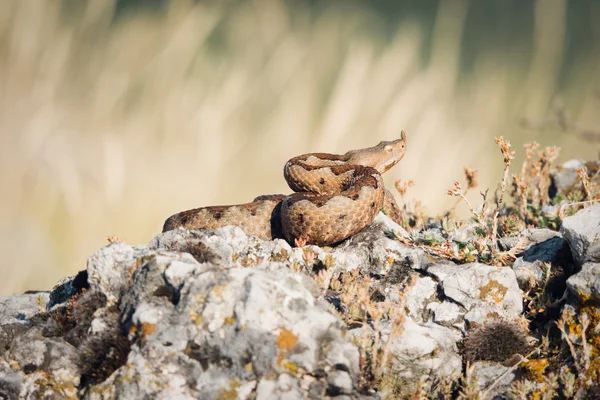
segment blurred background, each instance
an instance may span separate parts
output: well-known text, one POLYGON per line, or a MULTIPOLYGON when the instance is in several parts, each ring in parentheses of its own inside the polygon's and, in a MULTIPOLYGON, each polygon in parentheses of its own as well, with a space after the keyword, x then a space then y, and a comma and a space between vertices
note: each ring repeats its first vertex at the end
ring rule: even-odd
MULTIPOLYGON (((600 1, 446 0, 213 1, 1 0, 0 15, 0 294, 51 288, 59 277, 85 268, 87 257, 105 244, 112 234, 131 244, 144 244, 160 231, 164 220, 173 213, 200 206, 246 202, 261 194, 289 192, 282 175, 283 164, 292 156, 315 151, 341 153, 399 137, 402 128, 408 133, 408 154, 385 178, 391 190, 395 179, 415 180, 404 200, 419 200, 434 216, 456 201, 445 194, 454 180, 463 180, 463 166, 479 169, 480 188, 495 188, 502 172, 502 157, 493 137, 502 135, 510 140, 517 151, 513 172, 518 172, 523 156, 521 144, 535 140, 543 145, 561 145, 560 162, 574 158, 597 160, 600 131, 600 1)), ((477 190, 469 195, 477 205, 481 200, 477 190)))

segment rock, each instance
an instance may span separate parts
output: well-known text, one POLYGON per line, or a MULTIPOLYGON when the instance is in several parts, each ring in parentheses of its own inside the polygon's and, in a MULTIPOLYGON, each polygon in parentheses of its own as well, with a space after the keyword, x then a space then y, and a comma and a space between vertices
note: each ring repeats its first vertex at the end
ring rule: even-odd
POLYGON ((432 301, 437 301, 437 293, 438 283, 430 277, 423 277, 417 279, 415 283, 405 292, 406 298, 406 306, 409 316, 419 323, 427 322, 431 319, 429 313, 427 312, 428 308, 428 304, 432 301))
POLYGON ((23 380, 23 374, 10 368, 9 364, 5 360, 0 359, 0 399, 17 399, 22 392, 23 380))
POLYGON ((0 326, 12 324, 25 324, 29 318, 41 312, 45 311, 46 305, 49 299, 49 292, 31 292, 23 294, 7 296, 5 295, 0 295, 0 326))
POLYGON ((483 323, 490 315, 513 318, 521 314, 523 310, 523 304, 521 294, 514 271, 510 268, 496 267, 478 263, 472 263, 459 266, 449 265, 437 265, 430 267, 427 271, 439 280, 444 294, 447 298, 461 306, 466 310, 465 319, 466 323, 483 323))
POLYGON ((570 277, 567 281, 567 286, 571 293, 576 296, 583 303, 591 300, 592 302, 600 303, 600 263, 585 263, 582 267, 580 272, 570 277))
POLYGON ((296 379, 294 379, 290 374, 282 374, 276 379, 263 379, 258 385, 256 392, 256 400, 284 400, 288 399, 297 400, 303 400, 305 397, 296 379))
POLYGON ((354 381, 349 373, 345 371, 333 371, 333 372, 329 374, 328 381, 328 385, 327 393, 330 395, 336 396, 340 394, 348 394, 352 393, 354 381))
POLYGON ((570 191, 579 181, 578 175, 576 169, 585 167, 586 163, 582 160, 573 159, 565 162, 551 171, 552 183, 558 193, 568 194, 570 191))
POLYGON ((574 260, 580 265, 582 265, 587 262, 600 262, 600 204, 595 204, 587 208, 582 209, 572 216, 565 218, 562 223, 560 230, 563 236, 570 246, 574 260))
POLYGON ((465 315, 465 311, 460 306, 455 303, 444 301, 440 303, 437 302, 431 303, 427 306, 427 309, 432 311, 434 316, 433 319, 434 322, 445 326, 450 325, 454 326, 461 330, 464 330, 464 324, 460 324, 460 318, 465 315))
POLYGON ((103 248, 89 258, 87 268, 88 278, 88 282, 90 286, 106 295, 110 303, 117 302, 121 289, 131 273, 136 267, 133 247, 123 243, 118 242, 114 242, 103 248))
POLYGON ((507 251, 519 245, 525 250, 529 249, 531 246, 545 242, 554 238, 562 238, 562 235, 558 232, 549 229, 541 228, 543 229, 529 228, 521 232, 521 234, 517 236, 507 236, 499 239, 499 243, 502 250, 507 251))
POLYGON ((11 342, 8 350, 3 356, 10 362, 0 364, 0 388, 5 388, 14 395, 8 398, 25 398, 32 399, 44 397, 54 393, 61 396, 72 397, 77 394, 77 388, 80 384, 80 371, 77 364, 79 360, 74 347, 59 338, 44 338, 39 329, 30 329, 26 334, 17 337, 11 342))
MULTIPOLYGON (((354 340, 360 338, 363 353, 378 345, 389 362, 379 368, 385 376, 400 380, 403 392, 412 396, 422 375, 430 376, 434 382, 460 375, 462 368, 461 344, 469 327, 499 317, 511 322, 523 312, 523 301, 515 272, 530 271, 534 275, 543 262, 560 265, 569 263, 569 249, 559 233, 546 230, 527 230, 520 238, 526 245, 512 269, 475 263, 459 265, 435 257, 401 239, 410 236, 381 213, 370 227, 337 246, 293 248, 284 240, 262 241, 233 226, 211 231, 174 230, 158 235, 145 247, 113 242, 89 258, 87 270, 62 280, 51 292, 2 297, 0 321, 0 396, 31 398, 72 395, 88 399, 125 398, 186 398, 293 399, 316 398, 361 399, 370 388, 362 375, 372 354, 360 353, 354 340), (351 331, 340 317, 352 307, 348 300, 348 279, 360 279, 366 294, 361 301, 388 310, 374 319, 377 309, 366 319, 350 320, 351 331)), ((567 283, 571 292, 598 297, 597 264, 589 263, 567 283)), ((477 379, 487 383, 499 372, 498 365, 480 363, 477 379)), ((431 225, 425 235, 445 235, 440 226, 431 225)), ((467 237, 472 229, 463 227, 452 234, 467 237)), ((515 247, 518 242, 505 241, 502 246, 515 247)))
POLYGON ((545 229, 528 230, 528 233, 521 238, 527 242, 527 248, 520 253, 512 267, 515 272, 520 287, 524 289, 528 289, 534 286, 542 284, 544 280, 548 278, 547 273, 552 269, 560 268, 565 272, 569 273, 572 260, 568 244, 558 232, 552 231, 545 229))
POLYGON ((381 329, 383 341, 391 341, 387 345, 393 357, 389 368, 393 374, 404 382, 405 393, 414 393, 420 377, 425 374, 434 377, 460 376, 462 364, 456 345, 457 339, 455 334, 451 329, 432 323, 418 324, 408 317, 402 327, 401 335, 390 335, 392 332, 391 325, 387 324, 381 329))
POLYGON ((581 188, 581 183, 576 170, 580 168, 586 168, 588 176, 593 184, 600 182, 600 177, 597 173, 600 167, 600 160, 591 161, 585 162, 582 160, 573 159, 565 162, 551 171, 552 184, 549 191, 552 197, 556 197, 556 194, 560 194, 563 196, 568 196, 574 188, 581 188))
POLYGON ((84 270, 75 275, 67 276, 59 280, 50 293, 49 300, 46 305, 46 309, 50 309, 56 305, 66 302, 66 301, 82 291, 89 288, 87 270, 84 270))
MULTIPOLYGON (((302 376, 333 365, 343 366, 353 381, 358 375, 358 349, 344 337, 345 326, 324 301, 316 297, 320 292, 310 278, 290 271, 281 264, 264 263, 252 268, 235 267, 220 268, 211 262, 198 263, 194 258, 158 251, 153 256, 143 252, 144 263, 133 273, 133 283, 122 296, 123 323, 133 345, 126 365, 116 370, 109 379, 91 389, 88 398, 119 397, 123 398, 189 396, 200 393, 210 398, 247 391, 256 384, 257 399, 269 392, 295 398, 302 395, 300 388, 302 376), (154 365, 163 368, 163 374, 148 374, 147 368, 154 365)), ((248 256, 245 248, 225 244, 218 238, 202 242, 220 260, 232 258, 236 251, 248 256)), ((121 259, 122 265, 132 265, 131 260, 121 259)), ((114 248, 118 254, 122 254, 121 248, 114 248)))
POLYGON ((489 388, 491 388, 486 398, 494 398, 497 396, 507 392, 516 377, 515 371, 509 371, 511 366, 505 366, 499 363, 484 361, 479 361, 472 364, 474 377, 477 381, 479 388, 483 391, 489 388), (489 387, 499 378, 501 380, 492 387, 489 387), (506 374, 501 378, 502 374, 506 374))
POLYGON ((339 260, 349 266, 361 266, 365 273, 372 275, 386 276, 397 281, 404 279, 410 270, 423 270, 436 263, 421 249, 410 247, 392 238, 394 232, 401 237, 408 236, 405 230, 395 223, 382 213, 378 213, 372 224, 334 250, 333 254, 339 260))

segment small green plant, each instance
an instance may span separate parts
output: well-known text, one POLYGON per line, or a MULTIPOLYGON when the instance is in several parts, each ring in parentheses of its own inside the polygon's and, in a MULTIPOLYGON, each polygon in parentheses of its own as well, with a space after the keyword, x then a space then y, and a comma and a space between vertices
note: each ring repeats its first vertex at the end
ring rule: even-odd
POLYGON ((477 380, 474 376, 474 366, 467 363, 464 375, 460 378, 460 391, 458 395, 458 400, 477 400, 481 399, 481 391, 478 384, 477 380))

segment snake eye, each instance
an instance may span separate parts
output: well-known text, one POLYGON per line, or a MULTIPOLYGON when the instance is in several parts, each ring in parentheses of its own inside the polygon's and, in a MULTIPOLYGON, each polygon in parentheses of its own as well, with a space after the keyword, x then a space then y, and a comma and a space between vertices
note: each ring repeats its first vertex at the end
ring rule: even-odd
POLYGON ((386 145, 384 148, 385 151, 390 152, 394 149, 393 148, 391 145, 386 145))

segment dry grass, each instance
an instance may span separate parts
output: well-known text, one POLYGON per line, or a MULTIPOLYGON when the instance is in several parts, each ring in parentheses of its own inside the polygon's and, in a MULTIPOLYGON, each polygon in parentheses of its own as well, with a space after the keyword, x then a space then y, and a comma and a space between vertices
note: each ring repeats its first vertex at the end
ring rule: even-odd
MULTIPOLYGON (((445 183, 457 180, 461 165, 484 165, 496 150, 487 145, 491 137, 505 135, 516 147, 531 141, 562 146, 561 158, 594 159, 598 151, 580 133, 599 125, 598 104, 600 54, 581 51, 561 70, 563 58, 573 55, 566 46, 567 2, 540 2, 532 12, 533 32, 520 43, 511 43, 511 51, 491 44, 478 50, 468 74, 461 69, 464 31, 478 23, 469 20, 469 2, 442 2, 427 24, 421 19, 404 18, 391 32, 383 30, 382 16, 369 9, 336 4, 309 9, 304 2, 250 1, 234 3, 172 2, 161 12, 132 11, 117 14, 115 4, 107 0, 38 2, 34 0, 7 0, 0 2, 0 185, 3 205, 0 209, 1 294, 51 286, 58 277, 85 268, 85 259, 113 234, 130 243, 144 243, 159 231, 165 218, 180 210, 203 205, 246 201, 259 194, 288 191, 281 175, 284 162, 292 156, 311 151, 341 152, 397 137, 402 128, 408 132, 409 151, 399 167, 387 176, 389 188, 397 177, 416 183, 409 193, 435 213, 452 205, 444 193, 445 183), (569 123, 537 130, 519 127, 518 120, 545 121, 550 101, 558 93, 569 112, 569 123)), ((492 187, 500 174, 494 162, 489 170, 481 169, 478 178, 482 187, 492 187)), ((600 19, 600 9, 590 4, 590 24, 600 19)))

